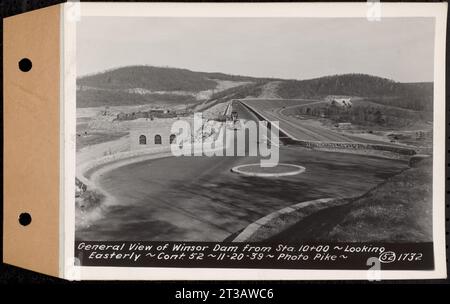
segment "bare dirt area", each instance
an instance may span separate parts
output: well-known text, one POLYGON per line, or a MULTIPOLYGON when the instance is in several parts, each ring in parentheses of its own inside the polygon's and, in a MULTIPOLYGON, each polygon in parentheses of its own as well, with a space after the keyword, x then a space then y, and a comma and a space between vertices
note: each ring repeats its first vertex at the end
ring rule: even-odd
MULTIPOLYGON (((97 145, 98 144, 110 142, 115 141, 130 134, 124 130, 119 130, 112 128, 106 128, 93 127, 97 124, 98 126, 98 114, 90 117, 81 117, 77 118, 76 133, 76 150, 79 151, 84 148, 97 145)), ((99 121, 105 123, 105 119, 99 121)))
POLYGON ((281 82, 279 81, 271 81, 264 85, 263 85, 261 94, 257 97, 259 98, 268 99, 272 99, 277 98, 275 99, 280 99, 280 96, 277 94, 278 88, 281 82))
POLYGON ((77 136, 76 146, 77 150, 79 150, 85 147, 98 144, 101 143, 113 141, 118 139, 124 136, 128 135, 128 132, 117 132, 113 133, 109 132, 89 132, 89 133, 77 136))

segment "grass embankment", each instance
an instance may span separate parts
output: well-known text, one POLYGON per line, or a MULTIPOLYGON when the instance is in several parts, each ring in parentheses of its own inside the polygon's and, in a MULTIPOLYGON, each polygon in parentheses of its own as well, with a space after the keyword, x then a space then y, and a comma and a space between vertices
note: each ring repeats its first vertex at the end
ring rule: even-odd
POLYGON ((382 183, 360 197, 334 200, 326 203, 308 205, 293 212, 284 214, 272 220, 257 231, 251 236, 251 240, 288 241, 294 242, 307 241, 366 242, 384 241, 395 242, 425 242, 432 241, 432 159, 425 159, 382 183))
POLYGON ((389 179, 384 183, 376 187, 352 203, 348 213, 328 234, 328 239, 338 241, 404 241, 421 242, 432 241, 432 159, 427 159, 417 164, 417 167, 411 168, 389 179))

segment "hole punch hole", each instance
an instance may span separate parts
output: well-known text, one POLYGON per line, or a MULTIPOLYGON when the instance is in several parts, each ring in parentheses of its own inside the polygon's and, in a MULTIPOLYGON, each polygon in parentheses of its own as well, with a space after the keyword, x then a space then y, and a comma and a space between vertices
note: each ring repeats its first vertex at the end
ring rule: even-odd
POLYGON ((31 215, 28 213, 21 213, 19 216, 19 222, 22 226, 26 226, 30 224, 32 220, 31 215))
POLYGON ((18 64, 19 65, 19 69, 23 72, 27 72, 31 70, 32 66, 32 62, 28 58, 24 58, 20 60, 18 64))

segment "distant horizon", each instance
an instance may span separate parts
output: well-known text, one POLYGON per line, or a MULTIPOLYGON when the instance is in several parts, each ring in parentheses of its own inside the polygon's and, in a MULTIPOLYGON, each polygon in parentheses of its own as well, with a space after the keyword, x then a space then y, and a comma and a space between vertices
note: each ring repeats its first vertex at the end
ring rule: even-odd
POLYGON ((123 68, 136 67, 147 67, 162 68, 183 70, 187 70, 191 72, 198 73, 217 73, 224 74, 229 76, 248 77, 258 79, 268 79, 288 81, 304 81, 322 78, 327 77, 337 76, 352 75, 365 75, 385 79, 399 83, 432 83, 435 81, 421 81, 403 82, 393 79, 377 75, 370 74, 364 73, 352 73, 330 74, 312 78, 298 79, 289 78, 265 77, 261 77, 249 75, 235 74, 231 74, 218 71, 204 71, 194 70, 187 68, 182 67, 164 66, 160 66, 145 64, 132 64, 134 65, 120 66, 114 67, 103 70, 104 71, 93 72, 89 74, 82 75, 78 75, 77 78, 78 79, 86 77, 93 76, 105 73, 123 68))
POLYGON ((312 79, 330 75, 354 74, 366 74, 393 80, 397 82, 434 82, 434 18, 416 17, 384 18, 380 21, 369 21, 365 18, 189 18, 145 17, 96 17, 83 17, 77 24, 77 69, 80 77, 124 66, 144 65, 162 67, 174 67, 211 73, 215 72, 259 78, 270 78, 300 80, 312 79))

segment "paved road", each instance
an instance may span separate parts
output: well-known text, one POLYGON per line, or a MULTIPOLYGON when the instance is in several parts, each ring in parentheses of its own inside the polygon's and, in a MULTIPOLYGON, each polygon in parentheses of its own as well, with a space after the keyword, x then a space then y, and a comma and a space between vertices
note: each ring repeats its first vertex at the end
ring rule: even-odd
MULTIPOLYGON (((289 205, 308 200, 327 197, 347 197, 361 194, 408 166, 405 162, 350 154, 310 151, 295 147, 281 146, 280 151, 280 162, 304 166, 306 170, 304 174, 277 178, 244 177, 229 171, 233 166, 258 162, 259 157, 170 157, 145 161, 124 166, 104 174, 100 179, 101 187, 117 199, 118 204, 104 207, 102 217, 90 226, 77 231, 76 238, 80 240, 145 240, 200 241, 221 241, 244 228, 250 223, 274 211, 289 205)), ((256 117, 241 105, 235 103, 232 108, 238 112, 239 118, 256 120, 256 117)))
POLYGON ((310 104, 314 104, 323 101, 309 100, 299 100, 297 105, 290 106, 288 107, 276 106, 277 102, 273 100, 269 101, 259 100, 253 100, 249 101, 241 100, 246 104, 254 108, 271 121, 279 121, 280 128, 293 138, 299 140, 315 141, 334 142, 356 142, 377 144, 392 145, 392 144, 383 141, 379 141, 338 133, 321 126, 318 122, 316 123, 306 122, 289 115, 284 114, 287 109, 310 104), (270 101, 270 105, 266 104, 270 101))

